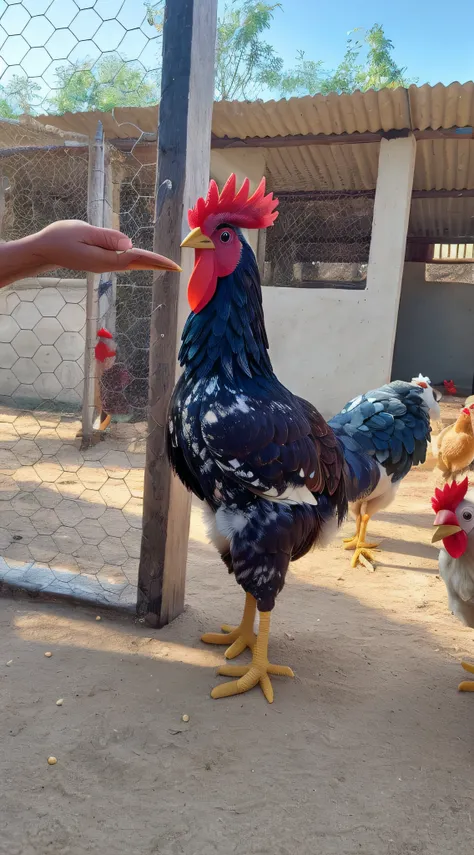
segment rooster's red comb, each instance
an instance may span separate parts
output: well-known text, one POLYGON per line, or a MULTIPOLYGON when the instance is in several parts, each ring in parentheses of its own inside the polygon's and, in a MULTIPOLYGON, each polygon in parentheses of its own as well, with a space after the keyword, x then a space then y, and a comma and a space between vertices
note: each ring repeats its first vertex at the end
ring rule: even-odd
POLYGON ((468 479, 467 477, 459 484, 454 481, 450 484, 446 484, 442 489, 436 488, 434 496, 431 501, 433 511, 437 513, 442 510, 448 510, 454 512, 458 505, 465 497, 468 487, 468 479))
POLYGON ((254 193, 249 197, 250 182, 248 178, 244 179, 240 190, 236 191, 236 176, 232 173, 220 194, 215 180, 211 180, 206 198, 199 198, 194 207, 188 211, 188 221, 191 229, 200 227, 209 237, 219 223, 228 223, 235 226, 250 229, 265 228, 273 224, 278 215, 276 209, 279 200, 274 198, 272 193, 265 194, 265 178, 263 178, 254 193))

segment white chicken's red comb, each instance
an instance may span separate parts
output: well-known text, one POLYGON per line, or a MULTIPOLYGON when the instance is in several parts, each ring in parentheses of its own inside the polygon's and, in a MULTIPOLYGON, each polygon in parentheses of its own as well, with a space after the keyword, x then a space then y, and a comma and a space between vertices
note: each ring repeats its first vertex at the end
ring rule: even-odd
POLYGON ((433 511, 437 513, 442 510, 448 510, 454 512, 458 505, 464 498, 468 489, 468 479, 467 477, 460 483, 453 481, 451 484, 447 483, 442 489, 436 488, 434 496, 431 501, 433 511))
POLYGON ((251 229, 265 228, 273 224, 278 215, 276 209, 279 200, 274 198, 272 193, 265 194, 265 178, 263 178, 254 193, 249 197, 250 182, 248 178, 244 179, 240 190, 236 191, 236 176, 232 173, 220 194, 215 180, 211 180, 206 198, 199 198, 194 207, 188 211, 188 221, 191 229, 199 227, 210 236, 219 223, 227 223, 239 227, 251 229))

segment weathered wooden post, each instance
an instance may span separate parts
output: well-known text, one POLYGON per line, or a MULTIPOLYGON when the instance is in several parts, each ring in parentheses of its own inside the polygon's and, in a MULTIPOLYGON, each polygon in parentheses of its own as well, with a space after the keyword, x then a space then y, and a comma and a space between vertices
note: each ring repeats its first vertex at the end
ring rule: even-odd
MULTIPOLYGON (((84 359, 84 386, 82 416, 82 443, 86 446, 92 441, 96 393, 96 376, 94 351, 98 326, 99 310, 99 285, 100 275, 88 272, 87 279, 85 348, 84 359)), ((104 223, 105 157, 104 134, 102 124, 99 120, 94 141, 89 148, 88 210, 88 220, 91 225, 102 227, 104 223)))
MULTIPOLYGON (((180 243, 187 231, 187 210, 207 189, 209 178, 211 127, 214 86, 214 62, 217 10, 217 0, 166 0, 163 30, 163 64, 158 139, 158 161, 156 195, 155 249, 177 261, 180 256, 180 243)), ((139 572, 137 611, 151 626, 163 626, 183 611, 190 508, 189 496, 170 470, 166 455, 166 426, 168 405, 177 375, 177 352, 186 303, 186 289, 192 263, 192 253, 183 253, 183 274, 168 273, 156 275, 153 287, 150 346, 149 409, 149 431, 146 459, 142 542, 139 572)))

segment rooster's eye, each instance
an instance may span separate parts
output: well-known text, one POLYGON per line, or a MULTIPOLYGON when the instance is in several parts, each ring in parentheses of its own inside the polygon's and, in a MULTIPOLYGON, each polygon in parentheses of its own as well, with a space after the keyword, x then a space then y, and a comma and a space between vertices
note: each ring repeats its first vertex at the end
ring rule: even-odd
POLYGON ((230 240, 230 233, 227 231, 223 231, 220 236, 220 238, 221 242, 226 243, 230 240))
POLYGON ((471 512, 467 510, 465 510, 462 515, 464 520, 468 521, 472 520, 472 516, 473 516, 471 512))

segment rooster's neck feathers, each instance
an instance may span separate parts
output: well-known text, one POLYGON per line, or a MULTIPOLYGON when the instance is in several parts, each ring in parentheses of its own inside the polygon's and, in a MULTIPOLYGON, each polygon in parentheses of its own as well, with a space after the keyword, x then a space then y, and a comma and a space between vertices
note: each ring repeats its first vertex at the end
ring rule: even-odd
POLYGON ((242 246, 241 258, 238 265, 233 273, 218 280, 217 290, 212 300, 197 314, 191 313, 184 328, 179 356, 180 365, 184 367, 185 375, 199 379, 207 376, 218 368, 229 380, 241 376, 253 377, 258 376, 271 377, 273 372, 268 352, 268 342, 264 324, 260 278, 254 253, 243 237, 239 234, 242 246))

